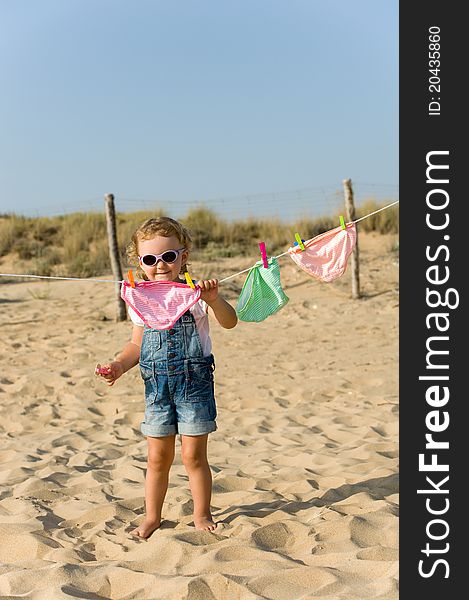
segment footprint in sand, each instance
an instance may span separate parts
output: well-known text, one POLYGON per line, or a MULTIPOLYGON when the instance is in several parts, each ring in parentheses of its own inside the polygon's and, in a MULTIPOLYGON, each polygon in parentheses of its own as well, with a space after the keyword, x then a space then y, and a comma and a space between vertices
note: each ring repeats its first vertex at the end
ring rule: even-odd
POLYGON ((285 524, 280 522, 270 524, 257 529, 253 532, 251 537, 257 546, 269 550, 282 548, 294 542, 294 536, 285 524))
POLYGON ((174 538, 183 542, 190 544, 194 546, 205 546, 208 544, 213 544, 225 539, 225 538, 212 532, 206 531, 193 531, 184 533, 174 536, 174 538))

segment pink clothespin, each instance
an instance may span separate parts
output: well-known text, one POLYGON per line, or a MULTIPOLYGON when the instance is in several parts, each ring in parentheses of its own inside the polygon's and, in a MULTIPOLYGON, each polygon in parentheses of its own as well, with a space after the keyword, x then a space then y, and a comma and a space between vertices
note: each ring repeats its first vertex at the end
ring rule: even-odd
POLYGON ((265 242, 259 242, 259 246, 262 258, 264 268, 268 268, 267 256, 266 251, 265 242))
POLYGON ((130 284, 132 288, 135 288, 135 281, 134 279, 132 270, 129 270, 128 273, 128 279, 130 284))

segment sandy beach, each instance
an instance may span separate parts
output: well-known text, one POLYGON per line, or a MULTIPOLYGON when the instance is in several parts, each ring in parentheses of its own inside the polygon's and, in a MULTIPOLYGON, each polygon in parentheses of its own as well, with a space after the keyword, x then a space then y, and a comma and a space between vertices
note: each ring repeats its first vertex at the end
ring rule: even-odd
MULTIPOLYGON (((209 457, 213 479, 212 511, 218 526, 214 533, 195 530, 192 521, 192 502, 178 437, 161 527, 147 540, 134 539, 128 532, 143 520, 146 441, 139 430, 144 408, 143 385, 137 368, 109 388, 93 375, 95 363, 110 360, 130 336, 131 322, 115 323, 114 285, 109 283, 24 281, 0 284, 0 412, 0 597, 45 600, 60 598, 178 600, 322 599, 331 600, 398 599, 398 263, 391 248, 398 236, 370 233, 359 235, 362 299, 351 300, 351 270, 331 284, 319 283, 304 273, 287 256, 279 259, 283 289, 291 301, 280 311, 261 323, 240 323, 231 331, 211 321, 219 428, 209 437, 209 457)), ((223 277, 252 265, 257 259, 254 248, 252 257, 223 259, 206 265, 192 260, 192 277, 223 277)), ((221 285, 221 293, 235 306, 244 275, 221 285)), ((0 270, 16 268, 2 260, 0 270)))

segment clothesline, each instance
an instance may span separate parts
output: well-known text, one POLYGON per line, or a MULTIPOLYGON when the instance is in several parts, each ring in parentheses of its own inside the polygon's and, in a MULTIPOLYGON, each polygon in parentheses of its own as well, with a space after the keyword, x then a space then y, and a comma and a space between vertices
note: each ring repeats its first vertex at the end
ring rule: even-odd
MULTIPOLYGON (((25 278, 48 279, 56 280, 77 281, 99 282, 108 283, 122 283, 126 280, 108 280, 89 278, 69 277, 36 275, 28 274, 22 274, 0 273, 0 277, 14 277, 25 278)), ((396 201, 355 220, 345 224, 345 225, 356 224, 356 223, 393 206, 399 202, 399 200, 396 201)), ((219 280, 219 284, 226 281, 251 270, 254 266, 248 267, 248 268, 219 280)), ((288 250, 272 258, 277 259, 288 254, 288 250)))

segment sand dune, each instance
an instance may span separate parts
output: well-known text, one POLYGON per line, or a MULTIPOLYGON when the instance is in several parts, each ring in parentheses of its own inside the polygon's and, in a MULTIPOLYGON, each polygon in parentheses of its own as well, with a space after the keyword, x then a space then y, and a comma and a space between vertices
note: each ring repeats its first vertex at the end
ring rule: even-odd
MULTIPOLYGON (((165 599, 297 599, 398 599, 398 392, 397 388, 398 272, 395 256, 390 251, 393 237, 360 234, 362 300, 350 300, 350 272, 331 284, 316 283, 286 257, 280 261, 283 288, 291 300, 280 312, 259 324, 241 322, 235 330, 223 330, 212 322, 219 429, 209 437, 209 454, 213 478, 212 510, 218 526, 214 534, 193 529, 192 501, 178 445, 163 513, 163 526, 146 541, 133 539, 128 531, 143 519, 143 486, 146 461, 146 442, 138 429, 143 413, 143 388, 137 368, 109 389, 93 376, 94 365, 111 358, 129 337, 130 323, 114 323, 113 284, 32 281, 0 285, 0 319, 3 327, 0 343, 0 464, 0 596, 50 600, 57 598, 165 599)), ((192 264, 193 277, 228 275, 252 264, 252 259, 221 259, 213 273, 213 265, 192 264)), ((234 305, 244 276, 220 287, 234 305)))

